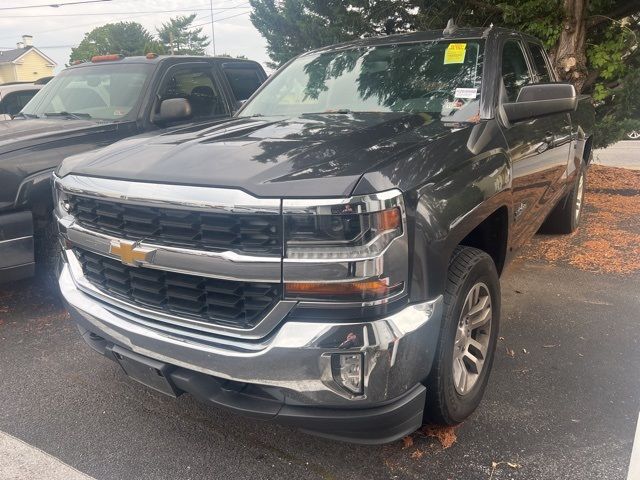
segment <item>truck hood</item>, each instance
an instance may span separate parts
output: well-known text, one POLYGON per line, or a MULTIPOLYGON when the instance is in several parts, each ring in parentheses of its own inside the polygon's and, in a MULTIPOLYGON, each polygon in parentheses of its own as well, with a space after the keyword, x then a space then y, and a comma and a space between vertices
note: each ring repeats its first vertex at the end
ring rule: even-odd
POLYGON ((347 196, 352 192, 360 177, 380 163, 431 143, 451 130, 427 115, 396 113, 360 113, 356 114, 311 114, 293 118, 274 117, 238 118, 213 126, 177 130, 160 135, 126 139, 97 152, 79 155, 66 160, 60 168, 59 175, 74 174, 134 181, 234 188, 242 189, 257 196, 286 197, 347 196))
POLYGON ((99 122, 88 120, 80 120, 57 118, 49 119, 33 119, 0 121, 0 155, 24 148, 32 147, 37 145, 86 133, 93 130, 111 130, 115 128, 115 122, 99 122))

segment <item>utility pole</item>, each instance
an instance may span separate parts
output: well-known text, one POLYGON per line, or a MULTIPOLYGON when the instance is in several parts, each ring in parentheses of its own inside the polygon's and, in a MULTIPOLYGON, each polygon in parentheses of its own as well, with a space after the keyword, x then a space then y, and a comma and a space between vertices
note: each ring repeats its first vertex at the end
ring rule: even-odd
POLYGON ((214 21, 213 16, 213 0, 210 0, 210 4, 211 24, 212 44, 213 52, 213 56, 216 56, 215 37, 214 21))

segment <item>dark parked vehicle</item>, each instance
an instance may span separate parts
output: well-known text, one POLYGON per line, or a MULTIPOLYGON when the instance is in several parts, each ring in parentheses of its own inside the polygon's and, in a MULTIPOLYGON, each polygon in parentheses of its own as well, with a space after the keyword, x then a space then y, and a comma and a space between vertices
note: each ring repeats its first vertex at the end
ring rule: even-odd
POLYGON ((93 61, 68 68, 45 85, 31 101, 12 113, 17 119, 0 123, 0 283, 30 276, 35 270, 35 261, 46 270, 49 266, 55 244, 55 224, 52 217, 51 173, 65 157, 108 145, 126 137, 160 129, 169 129, 196 122, 214 123, 229 117, 256 89, 267 77, 258 62, 226 58, 165 56, 155 56, 122 58, 118 55, 94 57, 93 61))
POLYGON ((88 345, 119 363, 130 377, 171 396, 187 392, 204 401, 259 418, 271 419, 331 438, 367 443, 390 442, 419 428, 424 419, 447 424, 460 423, 476 409, 483 395, 494 356, 500 319, 500 274, 516 251, 541 227, 564 233, 575 231, 580 221, 586 172, 590 161, 594 112, 589 98, 578 98, 572 85, 558 83, 539 40, 504 28, 445 30, 358 40, 300 55, 271 77, 233 119, 217 126, 182 129, 147 138, 126 140, 100 151, 67 159, 55 174, 56 210, 64 248, 59 283, 64 300, 88 345))

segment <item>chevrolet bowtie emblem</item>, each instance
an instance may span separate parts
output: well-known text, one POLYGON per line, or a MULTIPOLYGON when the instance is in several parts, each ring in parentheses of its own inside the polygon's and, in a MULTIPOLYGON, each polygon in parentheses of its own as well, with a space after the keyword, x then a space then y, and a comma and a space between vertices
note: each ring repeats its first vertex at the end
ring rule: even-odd
POLYGON ((121 240, 112 240, 110 244, 110 253, 118 257, 124 265, 139 266, 141 263, 150 261, 156 249, 144 247, 136 246, 136 242, 121 240))

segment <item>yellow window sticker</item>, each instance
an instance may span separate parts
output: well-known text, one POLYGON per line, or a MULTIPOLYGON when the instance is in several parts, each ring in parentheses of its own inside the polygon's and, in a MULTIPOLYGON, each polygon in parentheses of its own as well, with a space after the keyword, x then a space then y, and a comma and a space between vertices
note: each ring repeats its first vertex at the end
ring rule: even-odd
POLYGON ((465 56, 466 52, 466 43, 450 43, 445 51, 444 64, 455 64, 464 63, 465 56))

